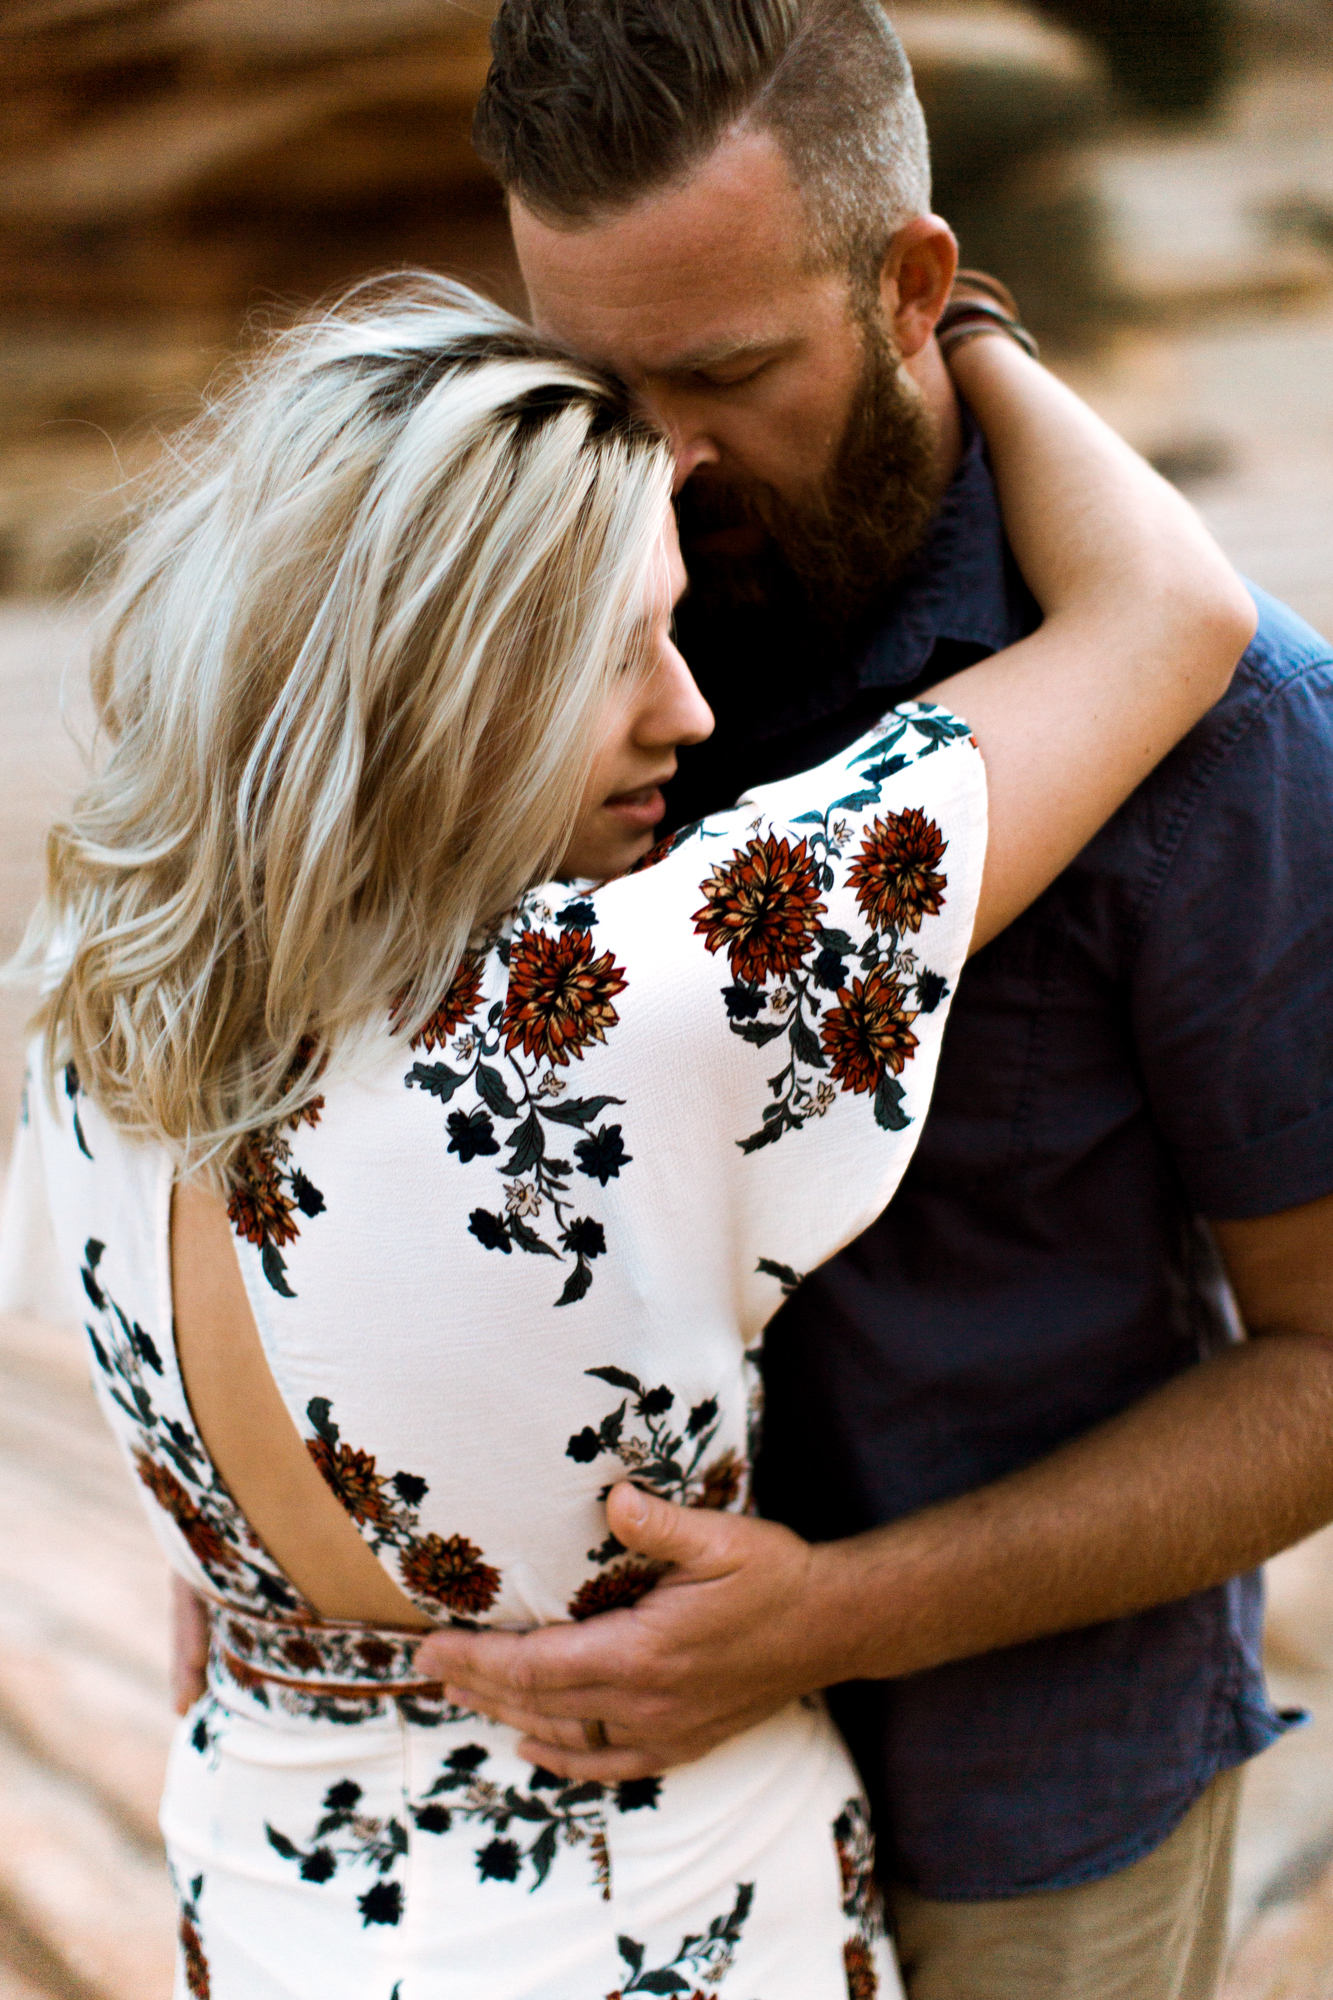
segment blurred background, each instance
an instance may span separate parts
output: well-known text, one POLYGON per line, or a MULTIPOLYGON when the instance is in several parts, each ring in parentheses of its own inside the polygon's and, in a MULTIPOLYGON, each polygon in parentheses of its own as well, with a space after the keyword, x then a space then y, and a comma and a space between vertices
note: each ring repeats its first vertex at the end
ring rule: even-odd
MULTIPOLYGON (((459 273, 521 311, 523 302, 497 194, 468 144, 471 107, 487 66, 488 0, 5 0, 0 43, 0 953, 13 950, 39 885, 43 827, 77 780, 89 576, 114 545, 124 487, 266 317, 374 270, 414 263, 459 273)), ((1008 280, 1053 365, 1195 499, 1239 567, 1333 635, 1333 0, 1052 0, 1041 6, 947 4, 894 7, 931 121, 937 207, 958 229, 965 257, 1008 280)), ((168 2000, 174 1921, 154 1812, 172 1722, 166 1698, 165 1581, 130 1485, 93 1405, 76 1331, 0 1318, 0 2000, 168 2000)), ((1268 1651, 1276 1699, 1315 1717, 1250 1769, 1236 1888, 1229 2000, 1331 2000, 1333 1983, 1333 1542, 1321 1535, 1272 1565, 1268 1651)), ((18 1100, 23 996, 0 993, 0 1132, 8 1137, 18 1100)))

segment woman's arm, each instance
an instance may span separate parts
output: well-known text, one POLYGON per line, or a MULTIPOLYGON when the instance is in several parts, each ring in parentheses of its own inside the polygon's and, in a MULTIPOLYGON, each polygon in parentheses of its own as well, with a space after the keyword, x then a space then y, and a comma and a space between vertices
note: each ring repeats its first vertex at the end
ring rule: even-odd
POLYGON ((1070 861, 1169 750, 1223 694, 1257 623, 1251 598, 1188 504, 1075 396, 1005 337, 975 339, 959 349, 951 364, 954 379, 986 432, 1010 543, 1046 619, 1035 635, 931 689, 932 697, 966 716, 983 751, 990 797, 990 838, 972 947, 974 951, 1009 924, 1070 861))

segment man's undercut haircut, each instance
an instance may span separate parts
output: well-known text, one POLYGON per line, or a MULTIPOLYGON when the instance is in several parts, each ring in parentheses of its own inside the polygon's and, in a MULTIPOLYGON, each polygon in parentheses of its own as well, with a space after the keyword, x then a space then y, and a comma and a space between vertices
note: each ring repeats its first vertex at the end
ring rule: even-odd
POLYGON ((877 272, 890 239, 906 221, 929 210, 930 176, 926 129, 906 56, 879 0, 501 0, 491 35, 493 62, 474 117, 474 143, 508 190, 536 215, 558 226, 586 226, 688 176, 731 129, 769 131, 781 147, 810 215, 814 251, 819 263, 847 263, 859 276, 877 272))

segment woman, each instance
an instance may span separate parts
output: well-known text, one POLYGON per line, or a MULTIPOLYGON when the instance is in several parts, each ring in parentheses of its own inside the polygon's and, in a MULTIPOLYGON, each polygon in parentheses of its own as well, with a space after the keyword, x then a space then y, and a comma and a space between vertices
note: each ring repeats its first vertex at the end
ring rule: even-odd
POLYGON ((846 753, 648 851, 677 748, 711 726, 669 632, 682 574, 670 513, 671 453, 615 387, 457 288, 400 286, 281 340, 203 439, 131 549, 94 670, 107 759, 52 842, 47 902, 36 933, 48 980, 16 1180, 41 1172, 61 1261, 81 1278, 96 1382, 171 1563, 214 1607, 209 1687, 177 1735, 162 1816, 181 1904, 179 1993, 233 2000, 721 1994, 736 2000, 823 2000, 897 1989, 872 1886, 868 1824, 853 1769, 820 1704, 798 1704, 683 1770, 614 1787, 562 1783, 518 1757, 514 1732, 451 1707, 412 1664, 419 1634, 446 1619, 526 1626, 635 1601, 656 1579, 606 1532, 605 1495, 622 1475, 686 1505, 746 1504, 754 1347, 786 1284, 862 1230, 894 1191, 923 1118, 951 991, 964 958, 1034 896, 1223 688, 1252 627, 1247 603, 1183 505, 1015 350, 975 341, 957 371, 992 441, 1016 550, 1047 616, 1037 636, 896 711, 846 753))

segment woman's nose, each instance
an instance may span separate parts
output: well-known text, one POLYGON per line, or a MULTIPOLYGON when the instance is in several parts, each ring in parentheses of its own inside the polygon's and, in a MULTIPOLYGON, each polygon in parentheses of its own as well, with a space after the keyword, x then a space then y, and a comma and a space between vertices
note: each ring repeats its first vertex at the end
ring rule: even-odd
POLYGON ((712 734, 715 724, 713 713, 701 693, 685 660, 676 647, 668 642, 658 669, 650 686, 649 699, 640 713, 635 735, 640 747, 655 748, 700 743, 712 734))

